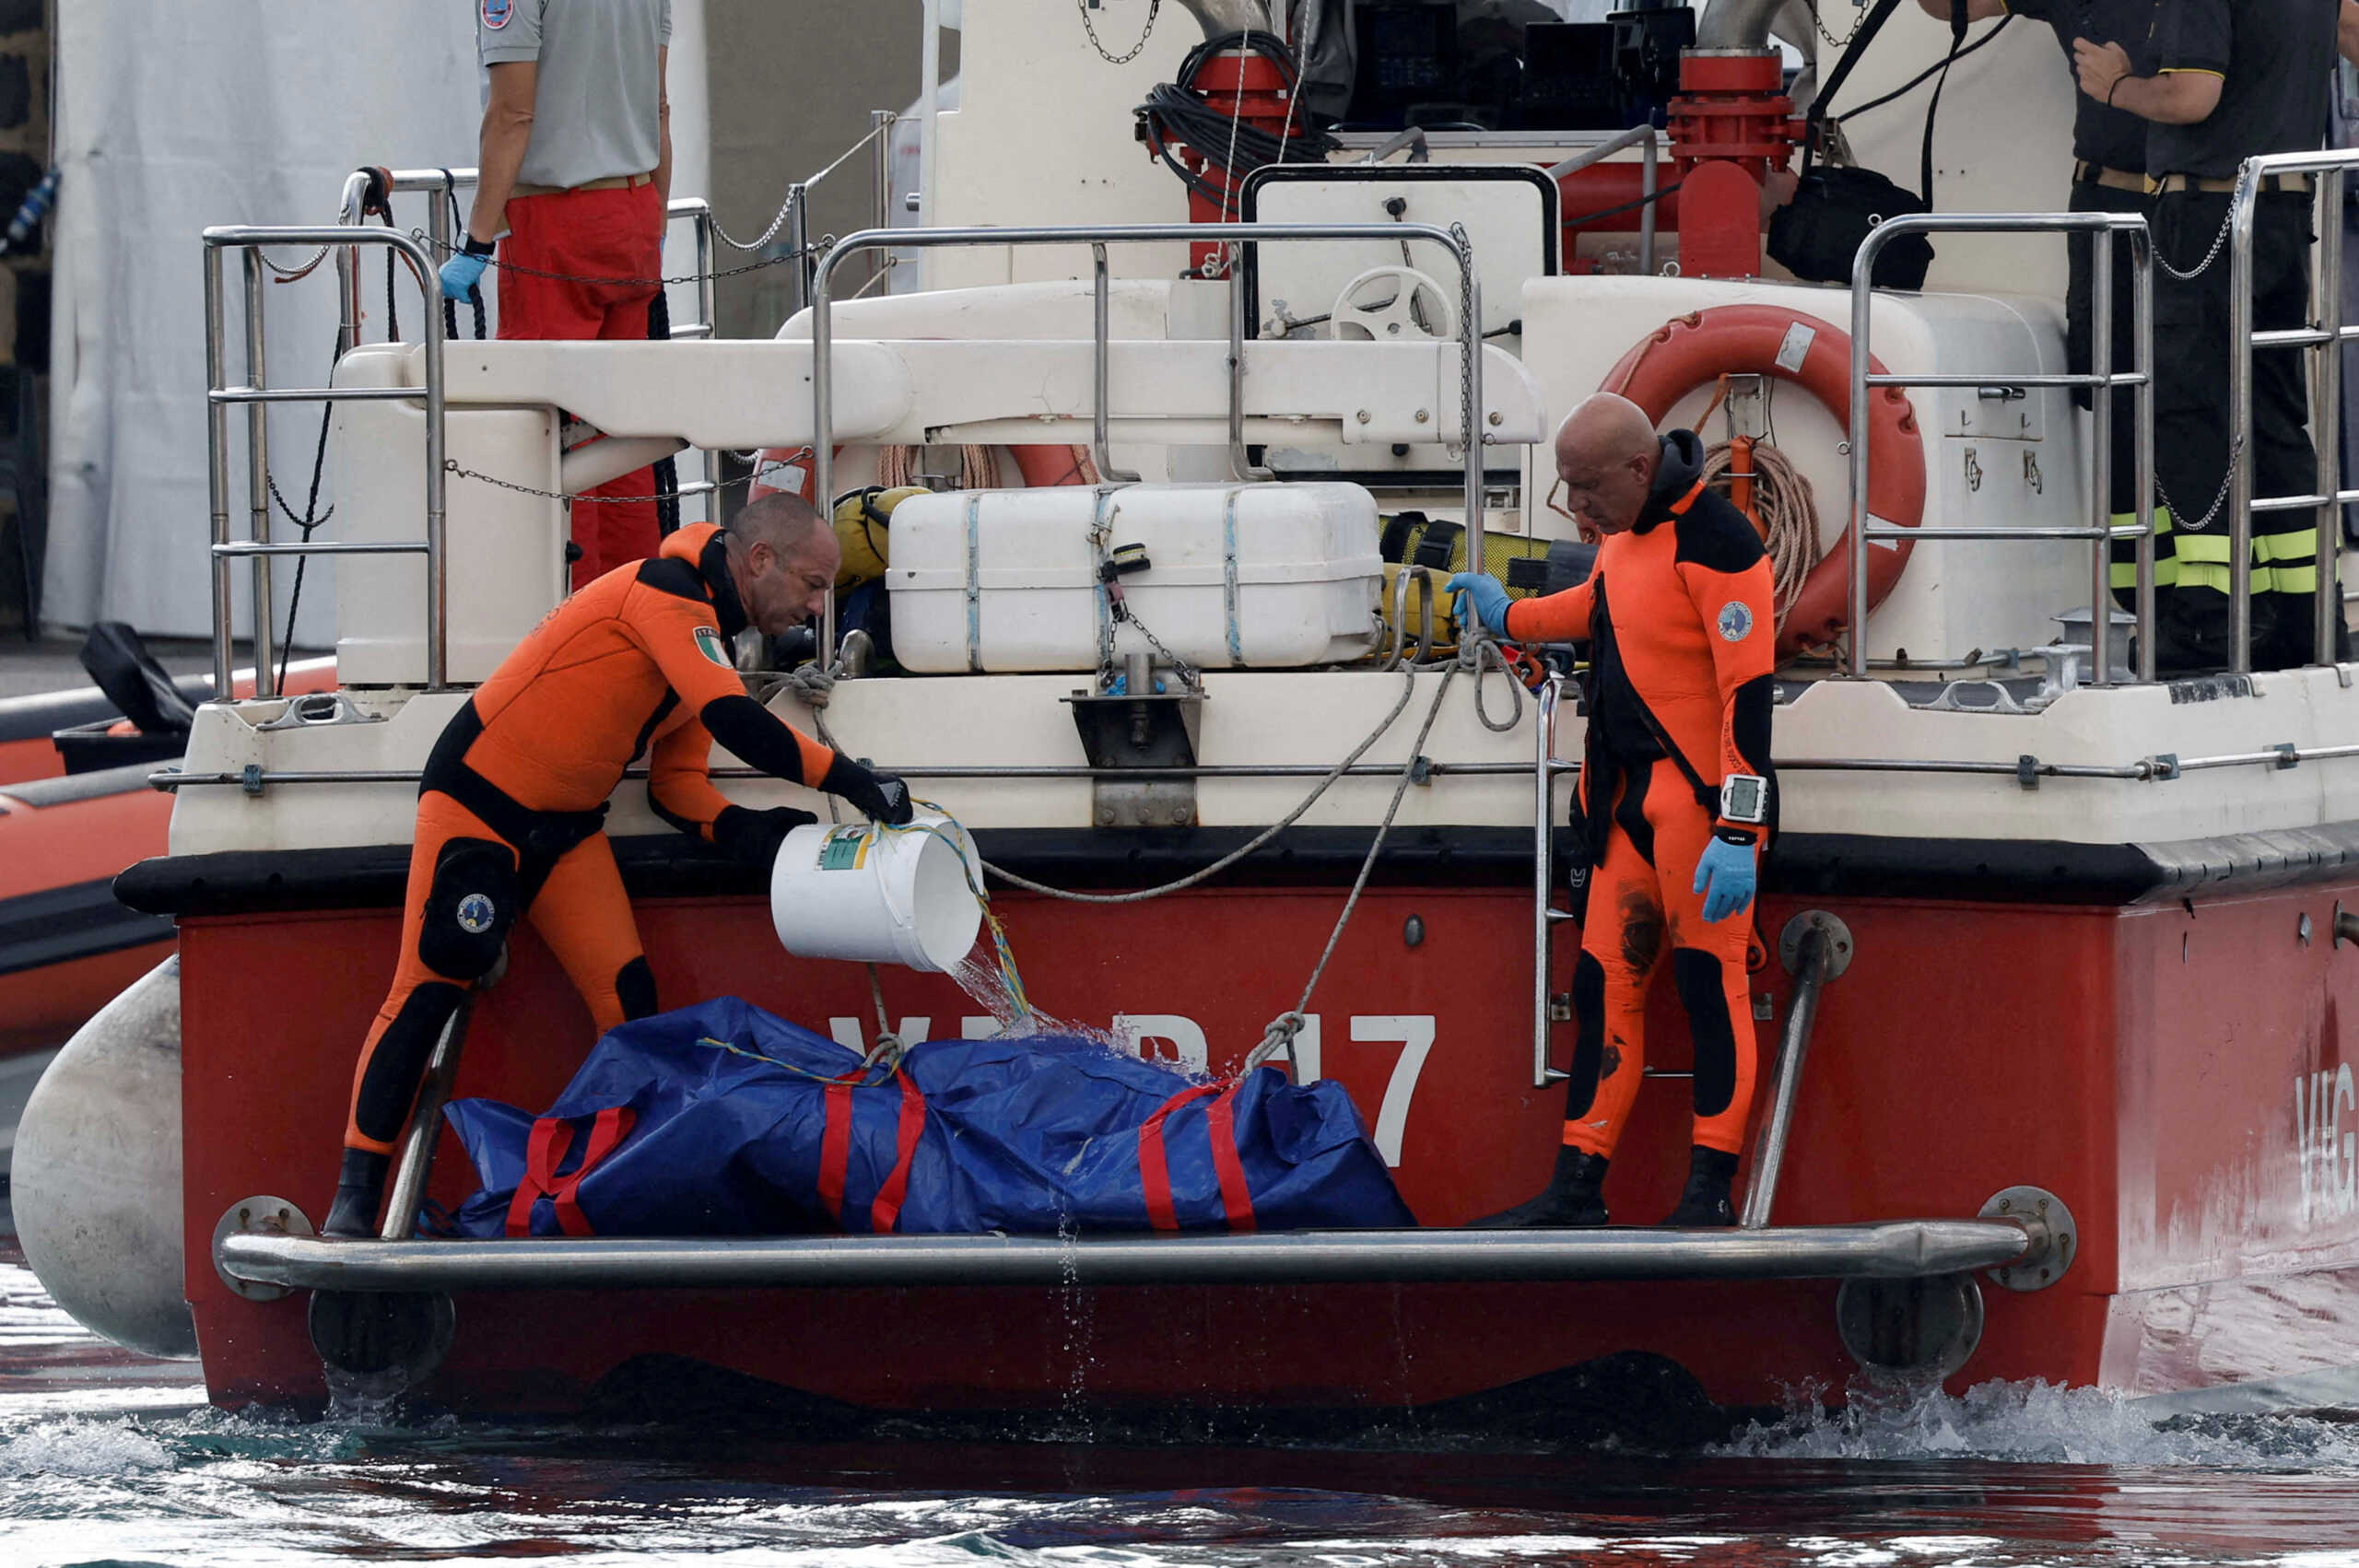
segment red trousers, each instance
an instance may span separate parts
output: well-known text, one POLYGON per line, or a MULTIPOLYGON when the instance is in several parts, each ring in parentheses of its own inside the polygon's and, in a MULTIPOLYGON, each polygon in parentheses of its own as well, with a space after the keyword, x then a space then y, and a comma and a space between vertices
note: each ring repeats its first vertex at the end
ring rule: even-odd
MULTIPOLYGON (((660 275, 664 207, 651 182, 633 188, 565 192, 511 199, 505 210, 511 232, 500 243, 498 260, 504 270, 499 274, 499 336, 504 339, 646 339, 650 304, 660 287, 652 282, 578 282, 572 278, 652 280, 660 275)), ((654 556, 660 545, 656 505, 651 501, 616 503, 579 499, 573 509, 573 539, 582 556, 571 568, 571 586, 578 590, 614 567, 654 556)), ((641 469, 587 492, 588 496, 648 496, 654 490, 653 470, 641 469)))

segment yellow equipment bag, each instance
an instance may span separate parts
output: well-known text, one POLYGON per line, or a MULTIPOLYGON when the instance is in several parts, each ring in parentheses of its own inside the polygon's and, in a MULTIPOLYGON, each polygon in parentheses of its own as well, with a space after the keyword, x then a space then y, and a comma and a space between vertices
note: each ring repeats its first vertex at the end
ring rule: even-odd
POLYGON ((910 497, 928 493, 924 486, 868 487, 841 496, 835 506, 832 523, 840 547, 841 563, 834 586, 837 593, 883 577, 889 560, 889 516, 900 502, 910 497))

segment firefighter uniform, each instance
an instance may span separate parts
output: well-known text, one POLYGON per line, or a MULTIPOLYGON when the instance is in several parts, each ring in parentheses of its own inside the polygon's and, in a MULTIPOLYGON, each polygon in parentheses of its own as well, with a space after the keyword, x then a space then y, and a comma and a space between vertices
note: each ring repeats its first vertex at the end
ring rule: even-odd
MULTIPOLYGON (((2225 230, 2241 161, 2260 153, 2317 149, 2323 140, 2339 9, 2332 0, 2173 0, 2160 10, 2154 59, 2162 74, 2199 70, 2223 77, 2218 104, 2206 119, 2189 125, 2154 123, 2148 128, 2147 164, 2158 185, 2154 220, 2158 257, 2193 280, 2158 272, 2155 323, 2158 484, 2174 520, 2175 583, 2165 597, 2156 649, 2165 669, 2219 668, 2230 663, 2230 522, 2225 497, 2230 462, 2231 269, 2225 230)), ((2294 668, 2312 660, 2314 595, 2335 586, 2317 580, 2315 509, 2257 512, 2252 519, 2252 651, 2255 669, 2294 668)), ((2256 332, 2301 327, 2306 319, 2312 204, 2308 176, 2271 177, 2258 196, 2253 241, 2253 325, 2256 332)), ((2317 480, 2301 352, 2279 348, 2253 354, 2251 441, 2256 497, 2310 494, 2317 480)))
POLYGON ((396 976, 361 1048, 345 1139, 346 1174, 329 1229, 349 1235, 369 1229, 387 1157, 407 1121, 435 1041, 467 989, 496 966, 515 920, 529 918, 585 1000, 600 1032, 657 1010, 655 988, 602 821, 609 796, 635 757, 650 756, 650 803, 681 831, 756 862, 768 860, 787 830, 814 817, 785 807, 761 813, 731 804, 711 784, 707 766, 715 738, 739 759, 773 776, 842 795, 874 816, 908 820, 907 790, 792 730, 747 695, 731 656, 731 640, 745 625, 722 529, 699 523, 674 532, 654 558, 610 571, 551 613, 452 717, 423 770, 396 976))
MULTIPOLYGON (((670 0, 600 0, 589 6, 544 0, 477 0, 475 25, 481 65, 534 61, 537 76, 530 138, 505 215, 509 232, 499 245, 499 335, 505 339, 646 339, 660 275, 666 199, 657 177, 663 156, 661 60, 671 32, 670 0)), ((616 566, 655 555, 659 541, 657 505, 652 499, 576 504, 572 585, 578 590, 616 566)), ((647 497, 654 491, 653 470, 644 468, 588 492, 593 497, 647 497)))
POLYGON ((1587 837, 1575 860, 1593 867, 1573 994, 1578 1030, 1562 1136, 1564 1146, 1602 1162, 1612 1157, 1644 1074, 1646 994, 1666 964, 1690 1022, 1695 1053, 1693 1142, 1696 1167, 1716 1166, 1721 1194, 1743 1145, 1756 1071, 1746 965, 1751 918, 1708 919, 1697 869, 1716 837, 1757 860, 1775 811, 1770 741, 1776 627, 1771 569, 1758 534, 1741 512, 1702 484, 1702 444, 1691 430, 1664 436, 1659 469, 1635 526, 1605 537, 1590 577, 1574 589, 1508 607, 1505 633, 1519 641, 1589 641, 1593 654, 1586 689, 1587 744, 1579 796, 1587 837), (1720 814, 1720 784, 1731 773, 1766 779, 1770 809, 1761 825, 1731 822, 1720 814))
MULTIPOLYGON (((2074 89, 2073 178, 2068 205, 2071 211, 2137 214, 2152 220, 2154 205, 2145 173, 2146 122, 2074 89)), ((2130 58, 2132 71, 2149 71, 2161 0, 2007 0, 2007 12, 2050 24, 2060 45, 2071 81, 2075 37, 2119 43, 2130 58)), ((2094 366, 2093 242, 2077 233, 2067 238, 2070 268, 2066 298, 2068 371, 2087 374, 2094 366)), ((2135 393, 2124 387, 2113 396, 2109 434, 2110 508, 2117 526, 2135 523, 2135 393)), ((2110 334, 2115 372, 2135 369, 2133 252, 2128 236, 2117 236, 2112 248, 2113 271, 2110 334)), ((2135 542, 2124 540, 2114 543, 2111 582, 2123 606, 2134 607, 2135 542)), ((2156 582, 2166 588, 2177 579, 2166 509, 2156 511, 2156 582)), ((2094 404, 2087 389, 2074 389, 2074 401, 2085 410, 2094 404)))

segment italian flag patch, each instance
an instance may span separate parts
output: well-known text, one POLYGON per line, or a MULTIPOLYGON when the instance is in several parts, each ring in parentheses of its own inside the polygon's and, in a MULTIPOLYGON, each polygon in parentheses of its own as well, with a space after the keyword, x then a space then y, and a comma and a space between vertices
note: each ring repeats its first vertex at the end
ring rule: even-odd
POLYGON ((734 664, 728 649, 717 629, 710 626, 698 626, 693 634, 699 651, 714 663, 724 668, 734 669, 734 664))

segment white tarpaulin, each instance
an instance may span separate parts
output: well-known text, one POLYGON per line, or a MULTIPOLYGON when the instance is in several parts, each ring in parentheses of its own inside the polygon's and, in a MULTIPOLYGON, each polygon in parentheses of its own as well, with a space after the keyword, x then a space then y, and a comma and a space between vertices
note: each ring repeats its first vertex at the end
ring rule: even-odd
MULTIPOLYGON (((470 4, 341 0, 259 5, 241 0, 75 0, 57 8, 56 154, 62 170, 56 225, 49 548, 43 619, 65 626, 121 618, 151 634, 205 635, 211 630, 201 229, 212 224, 331 224, 346 174, 361 164, 413 169, 474 165, 481 101, 470 4)), ((334 267, 324 265, 301 284, 268 285, 267 377, 273 386, 323 385, 337 328, 334 267)), ((702 0, 675 0, 669 83, 675 146, 675 195, 704 193, 709 172, 702 0)), ((316 404, 275 408, 268 451, 279 488, 299 516, 305 510, 321 415, 316 404)), ((298 641, 315 647, 333 638, 332 566, 319 561, 304 591, 298 641)), ((385 287, 382 252, 365 252, 367 336, 382 336, 385 287)), ((231 422, 232 528, 245 537, 243 410, 231 422)), ((230 380, 242 373, 239 266, 229 256, 230 380)), ((405 276, 397 298, 405 335, 419 331, 419 295, 405 276)), ((395 209, 404 228, 424 225, 426 196, 404 197, 395 209)), ((282 562, 274 580, 282 636, 294 567, 282 562)), ((675 225, 666 272, 688 271, 687 229, 675 225)), ((675 320, 691 319, 693 294, 677 290, 675 320)), ((291 246, 272 258, 292 267, 311 253, 291 246)), ((248 570, 236 571, 242 636, 248 570)), ((277 514, 273 536, 292 539, 296 529, 277 514)))

